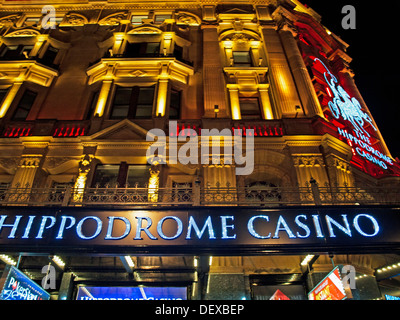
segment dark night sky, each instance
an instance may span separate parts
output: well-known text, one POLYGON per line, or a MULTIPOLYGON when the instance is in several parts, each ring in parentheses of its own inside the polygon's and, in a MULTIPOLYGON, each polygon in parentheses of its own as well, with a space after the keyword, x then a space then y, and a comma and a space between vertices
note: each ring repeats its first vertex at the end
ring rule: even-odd
POLYGON ((301 0, 302 4, 306 4, 322 16, 322 24, 341 38, 350 45, 347 52, 354 61, 349 65, 355 73, 355 82, 382 134, 393 157, 400 157, 400 105, 397 95, 400 91, 400 83, 399 79, 400 69, 400 57, 398 25, 398 13, 400 9, 400 1, 382 1, 380 7, 376 2, 357 0, 337 0, 333 1, 319 0, 301 0), (341 13, 344 5, 353 5, 356 10, 356 30, 346 30, 342 28, 342 20, 346 15, 341 13))

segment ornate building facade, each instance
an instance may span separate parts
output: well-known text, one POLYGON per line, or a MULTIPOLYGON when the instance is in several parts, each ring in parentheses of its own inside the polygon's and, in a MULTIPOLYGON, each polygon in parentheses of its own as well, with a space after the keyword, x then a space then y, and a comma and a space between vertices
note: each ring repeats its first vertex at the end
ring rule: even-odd
MULTIPOLYGON (((41 267, 52 262, 57 268, 57 286, 50 290, 54 299, 74 299, 79 288, 91 286, 137 286, 186 287, 188 299, 268 299, 279 289, 293 288, 292 297, 303 298, 336 265, 352 265, 356 273, 356 288, 346 294, 355 299, 381 299, 386 294, 400 296, 400 283, 394 266, 399 262, 398 241, 390 240, 390 246, 377 247, 373 242, 357 247, 284 244, 275 251, 266 243, 249 249, 246 242, 224 249, 211 243, 186 250, 185 243, 173 248, 165 244, 84 245, 81 251, 78 245, 36 244, 43 234, 58 224, 57 212, 43 216, 35 240, 13 244, 12 239, 28 239, 37 218, 29 218, 23 234, 15 236, 24 219, 38 215, 39 209, 70 213, 61 223, 58 236, 75 227, 80 238, 90 240, 90 230, 85 234, 74 212, 89 212, 105 219, 113 212, 189 212, 199 212, 215 218, 220 210, 234 212, 222 219, 222 239, 232 237, 233 225, 228 222, 241 210, 259 212, 294 210, 301 212, 328 207, 341 213, 361 209, 393 208, 398 202, 400 186, 400 163, 392 157, 378 128, 354 81, 354 75, 349 66, 352 58, 345 52, 349 45, 322 25, 320 15, 296 0, 234 1, 110 1, 50 1, 55 10, 51 20, 41 1, 19 1, 3 0, 0 5, 0 170, 1 240, 0 253, 37 281, 42 279, 41 267), (224 160, 228 154, 223 147, 234 148, 253 140, 253 149, 246 154, 255 166, 248 175, 236 175, 243 162, 224 160), (155 129, 165 132, 166 147, 149 159, 148 152, 156 139, 148 133, 155 129), (180 152, 187 142, 187 150, 197 150, 195 161, 173 161, 171 154, 180 152), (205 142, 208 148, 202 148, 204 132, 215 129, 221 134, 205 142), (54 256, 61 257, 63 266, 54 263, 54 256)), ((290 240, 292 226, 279 220, 274 234, 290 240)), ((195 227, 199 239, 207 233, 212 240, 210 219, 195 227)), ((309 228, 296 217, 297 238, 312 236, 309 228)), ((328 227, 336 226, 342 234, 351 234, 342 214, 339 227, 328 219, 328 227)), ((360 214, 352 220, 360 234, 372 236, 357 224, 360 214)), ((152 240, 150 229, 141 225, 137 230, 152 240)), ((255 239, 261 234, 248 224, 248 229, 255 239)), ((170 215, 159 221, 176 220, 181 234, 179 221, 170 215)), ((112 226, 103 238, 114 238, 112 226)), ((124 222, 128 235, 127 218, 112 218, 124 222)))

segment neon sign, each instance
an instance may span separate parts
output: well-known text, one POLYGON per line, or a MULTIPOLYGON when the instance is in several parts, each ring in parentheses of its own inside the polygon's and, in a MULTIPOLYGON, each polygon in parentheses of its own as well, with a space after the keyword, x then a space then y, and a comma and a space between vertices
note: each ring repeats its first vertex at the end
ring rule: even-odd
POLYGON ((338 119, 346 120, 350 122, 354 130, 354 135, 348 133, 346 129, 337 128, 340 135, 346 138, 351 146, 354 142, 357 146, 353 150, 359 156, 379 166, 384 169, 388 169, 387 164, 393 165, 393 161, 387 156, 383 154, 372 146, 370 139, 370 135, 365 128, 368 123, 376 132, 377 130, 370 116, 362 110, 362 108, 359 102, 356 98, 352 97, 345 91, 343 87, 339 85, 337 79, 319 58, 315 58, 313 62, 319 62, 322 66, 324 70, 323 75, 326 83, 329 87, 327 90, 329 97, 334 98, 328 102, 328 106, 334 118, 338 119))
MULTIPOLYGON (((32 215, 28 217, 20 215, 13 217, 6 215, 0 215, 0 235, 9 239, 41 239, 50 234, 57 235, 54 240, 58 241, 72 235, 83 241, 93 240, 101 237, 102 242, 113 242, 125 239, 131 234, 129 241, 139 244, 142 240, 149 241, 165 240, 172 241, 177 239, 186 240, 236 240, 238 236, 235 221, 235 216, 216 215, 205 218, 190 216, 167 215, 158 217, 150 213, 145 216, 139 216, 131 215, 130 219, 123 216, 112 216, 108 215, 102 219, 98 216, 92 215, 85 216, 79 220, 72 216, 36 216, 32 215), (32 225, 35 220, 39 224, 39 228, 34 231, 32 225), (116 221, 120 222, 117 226, 116 221)), ((377 236, 380 231, 379 223, 373 215, 361 213, 350 219, 346 213, 334 218, 329 215, 325 215, 325 219, 321 219, 319 215, 315 214, 310 215, 302 214, 286 217, 282 214, 276 215, 252 215, 245 219, 248 234, 251 238, 264 240, 271 239, 279 239, 283 236, 293 239, 306 239, 312 236, 316 238, 337 238, 337 229, 350 238, 356 235, 368 238, 377 236), (323 229, 328 230, 324 235, 323 229)))
POLYGON ((377 131, 376 127, 373 125, 372 120, 367 114, 363 112, 361 106, 359 102, 356 98, 350 98, 350 96, 343 88, 343 87, 337 84, 338 82, 337 78, 334 76, 320 59, 316 58, 315 57, 314 62, 319 61, 325 69, 324 76, 326 82, 329 86, 332 94, 333 94, 333 100, 328 103, 328 105, 331 111, 333 116, 337 119, 342 118, 351 122, 355 130, 362 134, 366 134, 369 138, 369 134, 364 128, 365 121, 369 123, 375 131, 377 131))
POLYGON ((341 252, 349 247, 360 248, 373 244, 376 249, 391 248, 400 244, 400 209, 376 208, 360 208, 293 208, 277 209, 207 208, 151 210, 76 208, 27 208, 19 207, 2 209, 0 213, 0 250, 45 253, 56 251, 63 252, 74 252, 79 249, 86 252, 123 253, 128 252, 161 254, 170 249, 189 254, 213 251, 222 254, 236 250, 264 250, 266 246, 279 250, 317 246, 320 250, 327 246, 341 252))

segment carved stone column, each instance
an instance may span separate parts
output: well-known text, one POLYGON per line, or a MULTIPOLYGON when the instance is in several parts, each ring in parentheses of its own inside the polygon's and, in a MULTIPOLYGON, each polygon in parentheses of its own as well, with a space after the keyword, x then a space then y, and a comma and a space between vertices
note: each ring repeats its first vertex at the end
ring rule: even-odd
POLYGON ((283 116, 287 116, 294 115, 296 111, 295 106, 301 104, 291 72, 278 34, 274 27, 270 25, 263 25, 260 26, 263 37, 263 44, 265 47, 267 57, 268 75, 271 93, 271 97, 275 97, 274 101, 275 109, 275 117, 279 119, 283 116))
POLYGON ((279 23, 279 34, 297 87, 302 104, 306 112, 306 116, 311 117, 316 115, 323 117, 322 109, 312 83, 295 38, 297 35, 297 30, 287 16, 284 9, 277 9, 273 15, 274 19, 279 23))
POLYGON ((40 163, 42 159, 42 155, 36 154, 34 155, 22 155, 12 182, 12 187, 25 188, 32 188, 36 174, 39 168, 40 163))
POLYGON ((229 113, 227 109, 226 98, 226 91, 225 84, 220 56, 220 47, 218 39, 217 25, 209 25, 205 26, 202 26, 203 36, 203 72, 204 94, 204 118, 214 118, 214 106, 218 104, 219 110, 219 117, 224 118, 228 117, 229 113))

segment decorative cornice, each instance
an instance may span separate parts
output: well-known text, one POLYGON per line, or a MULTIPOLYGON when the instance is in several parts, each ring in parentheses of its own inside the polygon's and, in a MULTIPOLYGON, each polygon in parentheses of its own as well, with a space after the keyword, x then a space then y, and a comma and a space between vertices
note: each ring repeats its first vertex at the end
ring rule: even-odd
POLYGON ((44 66, 39 64, 35 61, 28 61, 21 62, 21 61, 16 62, 8 61, 4 61, 0 62, 0 73, 2 79, 11 79, 16 82, 29 81, 38 84, 42 86, 49 87, 53 81, 54 77, 58 76, 58 71, 44 66))

